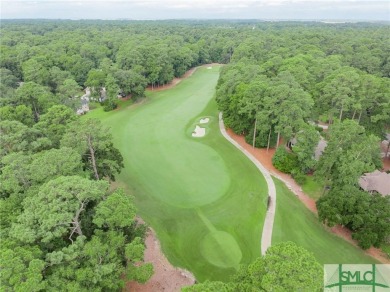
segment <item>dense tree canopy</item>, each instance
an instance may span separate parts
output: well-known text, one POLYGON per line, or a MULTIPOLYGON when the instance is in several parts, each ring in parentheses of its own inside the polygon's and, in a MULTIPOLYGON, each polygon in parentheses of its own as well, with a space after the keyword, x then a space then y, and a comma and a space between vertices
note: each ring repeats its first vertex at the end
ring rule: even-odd
MULTIPOLYGON (((108 130, 100 122, 75 117, 74 112, 81 104, 82 89, 88 86, 93 100, 107 98, 105 109, 115 109, 118 94, 136 99, 144 97, 146 87, 156 88, 182 75, 191 67, 214 62, 228 64, 222 68, 216 91, 216 99, 227 126, 237 133, 245 135, 248 142, 254 146, 271 148, 283 141, 289 148, 279 147, 274 158, 274 164, 303 182, 306 173, 312 172, 331 189, 318 201, 319 219, 329 225, 342 224, 350 228, 362 247, 379 246, 389 235, 390 202, 387 197, 365 193, 358 188, 357 180, 361 174, 380 167, 378 143, 390 126, 390 58, 388 54, 388 25, 363 23, 337 25, 311 22, 207 21, 56 21, 4 20, 1 26, 0 85, 0 235, 2 242, 0 253, 1 284, 6 290, 25 291, 113 291, 122 289, 125 278, 145 282, 152 273, 151 264, 142 264, 144 228, 135 223, 135 208, 131 197, 123 190, 109 191, 107 180, 112 182, 123 167, 123 158, 114 146, 108 130), (319 161, 313 158, 320 136, 329 143, 319 161), (331 125, 327 133, 320 132, 314 124, 325 121, 331 125)), ((187 291, 230 291, 319 290, 322 283, 318 265, 310 254, 290 242, 271 247, 266 256, 241 269, 230 283, 208 282, 189 287, 187 291)))
POLYGON ((359 243, 362 248, 366 249, 371 246, 380 247, 381 244, 386 241, 390 233, 390 226, 389 222, 390 214, 390 196, 383 197, 378 194, 371 195, 353 186, 346 185, 346 186, 333 188, 329 193, 319 199, 317 203, 319 215, 319 218, 330 226, 337 224, 341 224, 350 228, 353 232, 353 236, 359 243))
POLYGON ((113 180, 123 167, 121 153, 113 146, 111 134, 98 121, 80 120, 71 109, 63 105, 56 105, 46 110, 35 125, 32 118, 27 125, 11 118, 18 119, 18 115, 10 115, 0 122, 0 155, 0 235, 3 242, 0 249, 1 287, 11 291, 91 291, 119 291, 123 286, 125 280, 147 281, 153 272, 151 264, 142 264, 144 247, 143 239, 146 228, 135 222, 136 211, 132 197, 122 190, 109 190, 109 180, 113 180), (99 176, 95 176, 92 156, 99 176))

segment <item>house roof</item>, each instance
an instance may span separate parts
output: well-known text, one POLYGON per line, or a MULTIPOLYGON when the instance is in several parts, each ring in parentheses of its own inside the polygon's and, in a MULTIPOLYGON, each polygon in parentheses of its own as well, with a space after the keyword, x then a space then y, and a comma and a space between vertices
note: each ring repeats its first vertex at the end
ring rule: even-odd
POLYGON ((390 174, 376 170, 374 172, 370 173, 366 173, 362 176, 360 177, 358 182, 360 187, 364 190, 369 192, 371 191, 375 191, 382 195, 382 196, 389 195, 390 195, 390 174))

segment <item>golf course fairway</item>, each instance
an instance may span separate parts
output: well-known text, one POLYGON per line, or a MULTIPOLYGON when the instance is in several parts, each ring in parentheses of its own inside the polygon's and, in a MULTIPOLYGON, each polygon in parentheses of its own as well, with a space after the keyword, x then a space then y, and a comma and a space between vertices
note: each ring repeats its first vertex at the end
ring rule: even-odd
POLYGON ((189 270, 194 274, 198 281, 211 280, 228 280, 231 274, 242 264, 249 263, 260 256, 260 241, 266 209, 267 195, 267 185, 262 175, 250 161, 221 135, 218 126, 218 112, 213 98, 219 75, 219 66, 214 66, 210 69, 201 67, 190 77, 169 90, 157 92, 148 92, 147 97, 142 104, 129 106, 113 112, 105 113, 99 110, 90 113, 89 117, 96 117, 102 120, 105 125, 110 127, 114 138, 114 143, 120 150, 124 158, 125 168, 119 176, 119 181, 125 185, 134 196, 139 215, 156 231, 164 252, 171 263, 189 270), (196 125, 206 129, 205 137, 191 137, 196 125), (208 123, 200 124, 200 118, 208 118, 208 123))
MULTIPOLYGON (((119 177, 119 182, 134 196, 139 215, 155 230, 161 243, 164 253, 172 264, 190 270, 199 282, 206 280, 227 280, 235 272, 239 265, 249 263, 259 257, 262 228, 265 217, 268 191, 265 179, 251 161, 224 138, 218 129, 218 112, 214 98, 215 88, 219 75, 219 66, 213 66, 211 70, 200 66, 194 74, 171 89, 157 92, 147 92, 147 97, 140 103, 131 105, 131 102, 124 102, 119 110, 104 113, 101 108, 89 113, 86 117, 97 118, 110 128, 114 138, 114 143, 123 155, 125 167, 119 177), (191 137, 196 126, 207 129, 204 137, 191 137), (201 118, 209 118, 208 123, 200 124, 201 118)), ((272 242, 293 241, 312 252, 320 263, 372 263, 376 261, 351 244, 326 231, 315 216, 278 180, 274 178, 277 190, 277 203, 272 242)))

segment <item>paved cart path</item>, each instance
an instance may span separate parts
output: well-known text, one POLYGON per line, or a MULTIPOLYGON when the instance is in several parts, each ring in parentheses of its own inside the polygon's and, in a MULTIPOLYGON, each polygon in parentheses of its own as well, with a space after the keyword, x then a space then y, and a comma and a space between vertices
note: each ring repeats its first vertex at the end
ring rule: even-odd
POLYGON ((220 130, 223 136, 231 143, 247 156, 251 160, 264 176, 268 186, 268 191, 269 201, 268 208, 265 219, 262 233, 261 242, 261 254, 265 255, 266 251, 271 245, 272 233, 274 221, 276 206, 276 190, 275 185, 269 172, 254 156, 245 149, 238 143, 227 134, 222 117, 222 112, 219 115, 219 124, 220 130))

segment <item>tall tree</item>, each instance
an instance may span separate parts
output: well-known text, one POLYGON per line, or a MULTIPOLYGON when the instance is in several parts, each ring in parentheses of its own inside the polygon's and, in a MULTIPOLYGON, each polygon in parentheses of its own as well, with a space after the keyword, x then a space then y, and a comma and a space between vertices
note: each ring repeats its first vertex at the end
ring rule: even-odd
POLYGON ((33 82, 42 85, 48 85, 49 77, 49 71, 43 66, 41 62, 40 62, 34 58, 31 58, 22 64, 24 80, 26 82, 33 82))
POLYGON ((313 254, 292 242, 285 242, 271 246, 267 251, 264 257, 258 259, 238 274, 235 281, 241 283, 242 287, 258 287, 265 291, 299 291, 303 290, 318 291, 321 289, 323 282, 323 273, 322 266, 316 260, 313 254))
POLYGON ((0 122, 0 158, 11 153, 18 152, 25 152, 32 153, 47 149, 51 146, 51 142, 48 138, 44 137, 43 133, 36 129, 32 129, 21 123, 17 121, 12 120, 12 121, 5 120, 0 122))
POLYGON ((47 288, 46 284, 43 280, 43 272, 45 268, 45 262, 40 259, 42 253, 40 249, 34 246, 26 246, 13 248, 3 243, 0 252, 0 265, 2 272, 0 277, 1 281, 2 290, 7 291, 41 291, 47 288))
POLYGON ((76 121, 77 117, 73 110, 66 106, 62 105, 56 105, 48 109, 47 113, 41 116, 40 121, 33 127, 44 133, 51 140, 53 147, 59 147, 61 139, 67 129, 69 124, 76 121))
MULTIPOLYGON (((124 280, 134 280, 142 282, 147 282, 153 272, 152 264, 142 264, 144 245, 141 238, 135 236, 134 222, 135 216, 135 211, 131 198, 119 190, 111 194, 107 193, 108 185, 107 181, 93 181, 77 176, 63 176, 49 181, 40 187, 38 192, 25 198, 23 202, 24 209, 10 229, 10 236, 22 244, 37 246, 35 258, 30 259, 30 263, 26 260, 24 265, 15 262, 19 266, 12 271, 15 274, 10 277, 10 273, 2 273, 2 283, 22 279, 17 285, 30 284, 34 280, 36 284, 49 287, 56 290, 98 291, 105 290, 115 291, 124 287, 124 280)), ((12 264, 18 259, 15 255, 6 250, 12 264)), ((9 246, 15 246, 16 242, 12 242, 9 246)))
POLYGON ((107 99, 103 101, 104 107, 102 108, 106 111, 109 111, 114 109, 117 108, 118 104, 118 100, 119 87, 117 83, 117 80, 110 74, 106 76, 105 83, 105 87, 107 95, 107 99))
POLYGON ((63 99, 68 98, 68 99, 72 99, 79 96, 81 92, 81 86, 79 86, 75 80, 71 78, 68 78, 63 81, 63 82, 59 84, 58 88, 58 92, 62 100, 63 99))
POLYGON ((379 148, 378 139, 373 136, 367 136, 363 127, 358 125, 356 121, 349 120, 345 120, 340 123, 338 122, 332 125, 329 129, 329 134, 328 143, 318 163, 317 169, 315 173, 318 179, 322 180, 329 183, 331 181, 336 184, 356 184, 359 177, 362 173, 371 171, 382 164, 379 158, 379 148))
POLYGON ((0 120, 11 120, 18 121, 28 126, 32 126, 34 123, 33 117, 34 118, 31 108, 28 107, 22 104, 23 105, 13 106, 9 106, 9 105, 2 107, 0 107, 0 120))
POLYGON ((83 157, 85 168, 91 171, 92 176, 97 180, 107 177, 112 180, 115 180, 115 175, 119 173, 123 167, 123 158, 117 148, 115 148, 112 142, 112 137, 108 129, 102 126, 101 121, 90 119, 74 121, 68 128, 61 141, 61 146, 71 147, 77 150, 83 157))
POLYGON ((303 173, 307 173, 310 170, 314 169, 316 162, 314 158, 315 150, 317 146, 320 139, 320 136, 317 130, 312 125, 304 124, 300 131, 296 134, 296 144, 292 147, 293 151, 297 156, 297 161, 298 159, 300 169, 303 173))
POLYGON ((34 82, 26 82, 20 87, 16 90, 16 100, 17 104, 23 104, 30 107, 34 115, 35 122, 38 122, 41 114, 42 114, 49 108, 54 104, 54 97, 47 88, 34 82))
POLYGON ((72 79, 72 76, 70 72, 61 70, 59 67, 55 66, 54 66, 49 69, 50 78, 49 85, 52 90, 52 92, 58 92, 59 88, 64 82, 64 81, 68 79, 72 79))
POLYGON ((388 223, 390 219, 390 196, 383 197, 378 194, 370 194, 361 190, 357 187, 352 185, 346 185, 341 187, 337 186, 331 189, 330 192, 320 198, 317 203, 319 217, 321 221, 332 227, 337 224, 342 224, 352 230, 353 234, 353 238, 357 240, 362 248, 366 249, 373 245, 379 247, 390 235, 390 226, 388 223))
POLYGON ((39 192, 36 195, 27 197, 23 203, 24 211, 19 217, 17 223, 12 227, 11 235, 15 238, 23 242, 28 243, 40 242, 47 243, 56 239, 65 238, 72 241, 78 236, 83 236, 82 224, 83 216, 89 203, 96 201, 100 201, 106 193, 108 187, 108 183, 104 181, 91 181, 87 179, 76 176, 60 177, 50 181, 39 188, 39 192))
POLYGON ((18 86, 18 78, 13 75, 11 70, 4 68, 0 67, 0 81, 1 79, 0 86, 0 105, 3 105, 10 102, 11 101, 14 94, 15 90, 18 86))
POLYGON ((144 95, 145 89, 147 85, 147 81, 145 77, 140 73, 135 70, 122 70, 120 69, 114 73, 114 77, 118 80, 118 84, 123 93, 127 95, 131 94, 133 98, 143 97, 144 95))
POLYGON ((338 117, 341 122, 344 113, 349 111, 352 109, 352 105, 356 102, 357 98, 357 92, 359 85, 360 81, 360 77, 356 69, 348 67, 344 67, 339 70, 332 76, 329 79, 323 90, 323 98, 330 101, 330 121, 332 121, 334 112, 336 109, 338 112, 338 117))
POLYGON ((110 74, 106 76, 105 82, 105 86, 107 93, 108 98, 111 99, 116 99, 118 95, 119 91, 119 87, 117 83, 117 80, 110 74))
POLYGON ((95 97, 100 97, 100 91, 102 87, 103 87, 105 83, 106 75, 101 69, 92 69, 88 72, 88 76, 86 82, 85 80, 85 85, 91 88, 92 95, 95 97))
POLYGON ((306 118, 310 115, 311 109, 314 103, 309 93, 305 92, 288 71, 285 71, 278 74, 278 76, 274 78, 272 86, 270 90, 271 104, 277 111, 275 118, 276 130, 288 141, 296 134, 304 123, 306 118))
POLYGON ((272 124, 268 118, 267 110, 265 108, 265 104, 264 100, 267 95, 269 89, 270 83, 269 79, 265 75, 260 75, 250 83, 246 89, 243 97, 240 101, 241 108, 240 112, 246 114, 248 118, 252 120, 254 124, 252 146, 255 147, 255 140, 257 132, 264 132, 271 131, 272 124))

